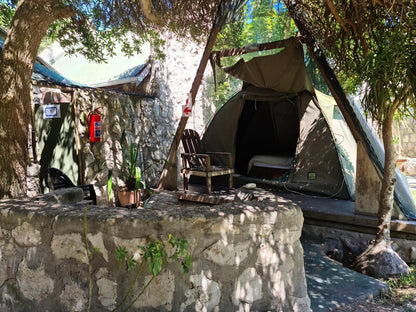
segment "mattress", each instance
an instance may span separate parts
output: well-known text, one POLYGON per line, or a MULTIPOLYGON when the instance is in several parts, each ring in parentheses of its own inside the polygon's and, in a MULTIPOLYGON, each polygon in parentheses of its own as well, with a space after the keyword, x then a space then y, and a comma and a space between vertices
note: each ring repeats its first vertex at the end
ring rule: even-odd
POLYGON ((249 174, 253 166, 258 167, 267 168, 280 169, 289 170, 293 161, 293 156, 286 156, 266 155, 254 155, 249 162, 247 172, 249 174))

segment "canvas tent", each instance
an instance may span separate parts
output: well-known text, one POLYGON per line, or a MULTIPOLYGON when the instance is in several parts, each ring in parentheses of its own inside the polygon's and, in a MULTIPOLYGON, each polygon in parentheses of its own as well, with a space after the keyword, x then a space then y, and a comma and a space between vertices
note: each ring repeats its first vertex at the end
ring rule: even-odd
POLYGON ((356 148, 355 143, 332 98, 315 91, 305 67, 302 48, 297 40, 288 40, 283 51, 277 54, 254 58, 247 62, 241 60, 233 66, 223 69, 228 73, 244 81, 243 88, 218 111, 205 132, 202 141, 205 151, 227 151, 233 153, 235 170, 240 175, 260 179, 272 180, 271 184, 282 185, 290 189, 343 198, 354 198, 354 192, 356 148))
MULTIPOLYGON (((257 57, 247 62, 241 60, 231 67, 223 68, 226 72, 244 81, 242 90, 234 96, 218 111, 205 131, 202 141, 204 151, 224 151, 233 153, 235 172, 246 179, 284 187, 289 190, 347 199, 355 199, 355 172, 357 153, 356 143, 333 98, 325 95, 314 89, 304 63, 303 51, 299 41, 293 38, 284 41, 284 49, 278 54, 257 57), (265 169, 251 172, 253 164, 265 169)), ((376 168, 383 168, 384 152, 380 141, 372 132, 365 119, 356 107, 350 103, 357 121, 354 125, 356 131, 359 131, 369 147, 370 158, 376 168)), ((395 203, 404 216, 412 220, 416 220, 416 206, 413 200, 405 177, 396 169, 396 182, 394 195, 395 203)))
POLYGON ((336 105, 332 98, 314 90, 313 86, 304 64, 303 51, 297 39, 287 41, 285 48, 279 53, 272 55, 257 57, 247 62, 241 60, 233 66, 223 69, 228 73, 244 81, 243 89, 234 96, 217 112, 203 135, 202 144, 205 151, 225 151, 233 153, 235 172, 242 177, 282 186, 291 190, 347 199, 353 199, 355 195, 355 175, 356 147, 355 142, 336 105))

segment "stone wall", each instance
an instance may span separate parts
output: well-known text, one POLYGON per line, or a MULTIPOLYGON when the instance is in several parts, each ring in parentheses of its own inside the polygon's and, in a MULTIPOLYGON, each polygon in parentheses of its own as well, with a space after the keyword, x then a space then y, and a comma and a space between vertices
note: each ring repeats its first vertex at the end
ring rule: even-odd
MULTIPOLYGON (((337 249, 337 252, 350 253, 357 256, 363 252, 374 239, 376 235, 353 231, 352 231, 317 225, 305 224, 303 228, 303 238, 308 239, 316 239, 319 241, 325 241, 331 250, 337 249)), ((393 237, 391 238, 392 242, 392 247, 406 263, 411 264, 416 263, 416 251, 415 240, 410 238, 406 240, 405 235, 400 235, 404 238, 393 237)))
MULTIPOLYGON (((123 130, 127 135, 128 141, 132 140, 140 145, 144 169, 151 164, 151 168, 145 173, 146 183, 152 187, 157 186, 160 175, 177 127, 178 122, 182 114, 182 105, 186 104, 187 94, 191 88, 204 48, 204 43, 198 44, 190 40, 180 39, 169 33, 163 34, 165 45, 161 48, 166 57, 161 60, 154 54, 151 63, 151 77, 145 87, 146 91, 150 96, 138 96, 87 88, 63 89, 67 93, 72 94, 78 116, 74 116, 78 130, 79 142, 79 160, 81 180, 83 184, 94 184, 99 204, 104 205, 113 205, 114 199, 109 202, 107 194, 107 183, 108 169, 114 168, 114 163, 119 163, 123 160, 119 141, 123 130), (100 106, 102 121, 102 140, 98 143, 90 143, 88 139, 87 117, 89 112, 100 106), (105 168, 101 165, 106 161, 105 168)), ((200 88, 192 115, 188 122, 188 126, 202 133, 205 126, 214 112, 214 106, 210 98, 201 94, 206 94, 205 90, 210 88, 207 77, 211 76, 211 70, 208 65, 200 88)), ((40 188, 37 182, 39 168, 35 165, 29 167, 29 196, 39 193, 40 188)), ((42 96, 37 87, 33 98, 39 102, 42 96)), ((122 182, 117 180, 118 172, 114 169, 115 189, 122 182)), ((47 91, 44 87, 41 91, 47 91)), ((41 153, 38 151, 39 158, 41 153)))
POLYGON ((394 136, 397 141, 395 145, 396 149, 396 154, 400 157, 416 158, 416 122, 414 118, 410 117, 403 119, 399 121, 394 121, 394 136))
POLYGON ((108 171, 112 170, 114 177, 114 190, 122 184, 118 179, 120 166, 123 162, 120 141, 123 131, 125 131, 128 142, 134 142, 140 146, 140 161, 142 169, 152 166, 143 174, 146 183, 152 186, 156 186, 168 152, 175 129, 174 118, 169 109, 156 98, 152 98, 95 90, 76 90, 76 102, 79 113, 78 124, 81 145, 83 184, 94 184, 99 204, 104 205, 112 205, 108 202, 107 191, 108 171), (102 137, 100 142, 90 143, 88 137, 88 127, 87 122, 88 112, 97 107, 101 107, 102 137))
MULTIPOLYGON (((203 207, 178 204, 175 194, 167 193, 153 195, 146 210, 90 206, 87 213, 88 243, 100 248, 100 252, 92 257, 92 311, 111 311, 126 293, 134 278, 136 271, 130 271, 116 260, 115 248, 122 245, 140 261, 141 255, 137 247, 157 238, 164 240, 171 234, 188 239, 193 264, 189 274, 184 275, 177 263, 169 263, 154 280, 141 299, 134 304, 134 311, 310 311, 310 302, 307 295, 302 246, 299 241, 303 222, 302 212, 299 207, 291 202, 277 199, 241 203, 236 202, 220 206, 203 207)), ((89 277, 88 272, 88 259, 85 247, 83 213, 86 205, 67 203, 82 198, 82 194, 77 188, 32 199, 10 200, 0 201, 0 216, 2 220, 0 231, 0 311, 85 311, 87 306, 89 277)), ((136 294, 151 276, 146 266, 135 290, 136 294)))

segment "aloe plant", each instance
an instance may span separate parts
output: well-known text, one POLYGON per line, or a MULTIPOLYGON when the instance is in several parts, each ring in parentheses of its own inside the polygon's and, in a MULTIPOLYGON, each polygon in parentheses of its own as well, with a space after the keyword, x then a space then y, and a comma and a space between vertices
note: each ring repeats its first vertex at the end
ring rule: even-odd
MULTIPOLYGON (((122 163, 115 162, 116 166, 119 167, 119 176, 124 182, 127 190, 132 191, 138 192, 141 186, 147 188, 146 184, 144 180, 142 180, 142 171, 138 163, 139 161, 140 149, 139 145, 131 141, 128 144, 127 141, 125 131, 123 131, 120 141, 121 144, 123 160, 122 163)), ((109 199, 111 200, 112 182, 112 172, 110 169, 108 179, 108 184, 107 186, 109 199)), ((145 171, 151 167, 151 164, 143 170, 145 171)))

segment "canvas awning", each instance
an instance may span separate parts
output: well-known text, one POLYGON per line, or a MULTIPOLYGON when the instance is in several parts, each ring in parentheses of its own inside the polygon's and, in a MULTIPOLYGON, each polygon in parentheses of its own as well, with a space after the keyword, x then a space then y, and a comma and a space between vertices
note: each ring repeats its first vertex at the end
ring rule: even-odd
POLYGON ((247 62, 241 58, 237 63, 232 66, 221 68, 227 73, 245 82, 258 87, 271 89, 283 93, 298 93, 306 90, 314 94, 314 89, 310 78, 305 67, 302 47, 298 38, 292 38, 285 41, 284 49, 276 54, 254 58, 247 62))

